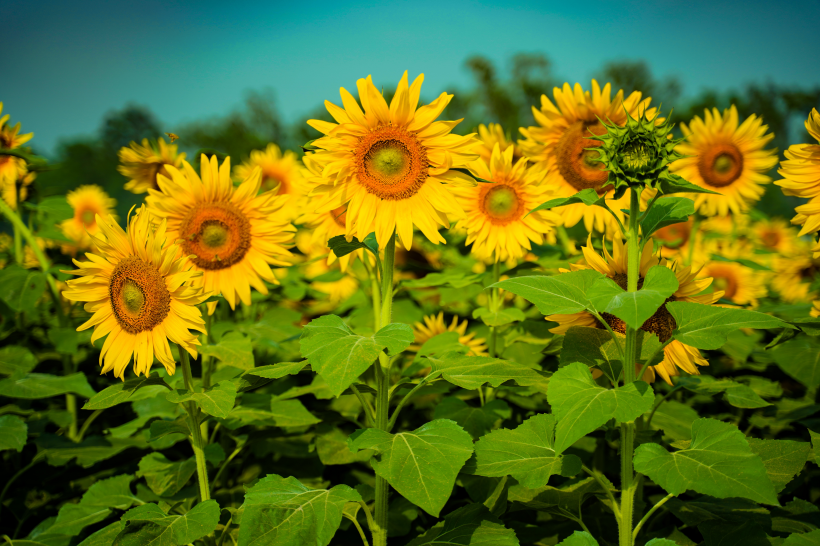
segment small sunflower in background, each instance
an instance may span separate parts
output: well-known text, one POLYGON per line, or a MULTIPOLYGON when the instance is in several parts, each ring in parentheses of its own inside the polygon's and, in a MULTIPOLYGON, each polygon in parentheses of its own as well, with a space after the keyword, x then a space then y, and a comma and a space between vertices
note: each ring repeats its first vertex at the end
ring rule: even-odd
POLYGON ((160 219, 167 219, 169 237, 173 240, 181 239, 180 249, 185 261, 203 274, 199 279, 206 292, 223 295, 231 308, 235 308, 237 299, 249 306, 251 299, 251 286, 264 295, 269 292, 263 281, 278 284, 270 266, 288 267, 287 259, 292 255, 287 247, 291 244, 295 229, 281 212, 289 198, 270 191, 259 194, 261 183, 261 169, 256 169, 235 189, 230 174, 230 158, 226 158, 220 167, 216 157, 207 158, 204 154, 201 159, 201 179, 188 162, 183 161, 182 170, 168 165, 169 177, 158 175, 159 190, 150 189, 146 202, 151 213, 160 219))
POLYGON ((813 303, 812 310, 811 308, 810 315, 813 317, 820 317, 820 300, 815 300, 813 303))
POLYGON ((723 292, 723 298, 737 305, 746 305, 757 308, 760 298, 767 296, 766 284, 768 275, 761 271, 757 271, 736 262, 708 261, 701 269, 700 273, 713 279, 712 287, 723 292))
MULTIPOLYGON (((346 225, 346 205, 336 209, 322 213, 308 212, 297 218, 296 222, 306 228, 309 235, 309 249, 321 249, 322 253, 330 251, 326 262, 329 267, 338 260, 341 271, 345 272, 349 266, 356 258, 365 259, 365 250, 360 249, 339 258, 327 247, 329 239, 341 235, 345 235, 346 225)), ((371 254, 367 259, 374 264, 371 254)), ((316 250, 317 255, 320 250, 316 250)))
POLYGON ((147 139, 143 139, 141 144, 132 141, 129 147, 120 148, 119 155, 120 164, 117 171, 130 180, 123 187, 128 191, 137 194, 147 193, 149 189, 158 189, 157 179, 158 175, 169 176, 168 166, 180 168, 187 154, 177 152, 178 146, 174 144, 166 144, 165 139, 159 138, 155 145, 147 139))
POLYGON ((510 144, 504 151, 496 142, 489 162, 480 159, 471 163, 469 169, 479 177, 491 183, 483 182, 474 187, 453 189, 464 212, 456 226, 465 230, 467 234, 466 245, 472 245, 471 251, 480 261, 505 262, 510 259, 519 260, 532 248, 531 243, 542 244, 545 236, 562 220, 557 214, 549 211, 539 211, 527 214, 549 198, 549 188, 541 183, 545 173, 541 170, 529 168, 527 158, 521 158, 513 164, 514 147, 510 144))
POLYGON ((260 167, 262 171, 261 191, 275 190, 278 195, 291 195, 290 203, 283 213, 290 216, 289 220, 295 219, 301 211, 305 203, 307 191, 303 174, 304 168, 293 151, 287 150, 283 152, 276 144, 271 143, 263 150, 257 150, 251 151, 249 159, 234 167, 233 175, 236 180, 241 181, 246 180, 256 167, 260 167))
POLYGON ((792 223, 801 226, 800 236, 820 230, 820 112, 815 108, 811 112, 804 124, 811 137, 818 141, 818 144, 796 144, 791 146, 784 152, 787 159, 781 162, 778 172, 784 179, 774 182, 783 188, 783 194, 810 199, 808 203, 799 206, 795 209, 798 214, 792 219, 792 223))
POLYGON ((444 319, 444 313, 441 312, 437 315, 429 315, 423 317, 423 322, 417 322, 413 325, 415 345, 410 346, 410 350, 418 351, 425 342, 434 337, 443 333, 450 332, 457 332, 459 335, 459 343, 469 348, 467 355, 472 356, 488 356, 488 350, 485 338, 476 338, 474 333, 465 333, 468 325, 468 320, 459 323, 459 316, 454 316, 452 321, 448 326, 444 319))
POLYGON ((328 212, 346 205, 346 235, 361 240, 374 231, 380 248, 385 248, 395 229, 402 245, 409 249, 412 245, 414 228, 418 228, 433 243, 446 242, 438 230, 440 226, 449 227, 449 216, 462 212, 451 191, 452 186, 475 185, 470 176, 452 169, 463 168, 478 157, 477 147, 481 144, 473 135, 461 136, 450 133, 458 121, 435 121, 453 97, 445 92, 429 104, 418 107, 423 75, 418 76, 410 86, 405 71, 389 106, 369 76, 356 82, 361 106, 348 91, 341 87, 343 109, 328 101, 324 103, 337 123, 309 119, 308 124, 324 135, 311 143, 318 151, 304 156, 303 161, 311 174, 311 197, 317 200, 316 213, 328 212))
POLYGON ((513 145, 513 158, 516 160, 523 156, 522 152, 518 145, 509 137, 500 124, 490 123, 488 125, 480 124, 478 127, 478 139, 482 142, 482 146, 477 148, 480 158, 489 165, 493 150, 496 144, 500 145, 501 150, 506 150, 509 146, 513 145))
MULTIPOLYGON (((31 184, 35 177, 35 173, 29 173, 25 161, 21 158, 9 155, 0 155, 0 196, 13 210, 17 210, 18 202, 25 200, 27 192, 26 187, 31 184)), ((8 113, 0 118, 0 148, 13 150, 19 148, 33 137, 33 133, 18 134, 22 125, 18 122, 14 127, 7 124, 10 117, 8 113)), ((0 101, 0 115, 3 110, 3 103, 0 101)))
POLYGON ((62 222, 60 228, 63 234, 73 242, 60 245, 64 254, 75 256, 77 252, 89 250, 92 245, 92 237, 98 233, 97 217, 105 218, 110 216, 114 222, 118 221, 115 212, 116 200, 108 196, 100 186, 94 185, 83 185, 69 192, 66 196, 67 201, 74 211, 74 216, 62 222))
POLYGON ((792 255, 776 257, 773 262, 772 286, 780 295, 782 299, 788 303, 804 303, 809 302, 820 297, 817 291, 812 289, 813 282, 820 277, 820 256, 812 256, 812 247, 804 241, 798 240, 796 244, 796 250, 792 255))
POLYGON ((784 219, 777 218, 756 221, 750 225, 748 232, 752 241, 757 248, 781 255, 785 255, 792 254, 795 249, 795 243, 798 239, 797 229, 791 227, 784 219))
POLYGON ((663 258, 688 257, 692 237, 693 219, 690 218, 687 222, 683 222, 669 225, 662 228, 656 231, 652 234, 652 238, 661 250, 660 254, 663 258))
POLYGON ((135 374, 148 376, 155 356, 172 376, 175 371, 175 360, 168 342, 174 342, 196 359, 199 342, 192 330, 205 333, 204 322, 197 306, 209 296, 199 287, 193 286, 192 281, 201 274, 191 269, 185 257, 178 257, 179 249, 167 231, 164 219, 156 226, 143 205, 123 230, 111 216, 95 218, 100 231, 94 238, 95 252, 87 254, 89 261, 74 260, 77 270, 68 272, 80 278, 67 281, 67 289, 61 293, 68 300, 86 302, 84 308, 93 315, 76 330, 81 331, 94 327, 91 342, 107 336, 99 356, 103 374, 112 371, 123 381, 126 368, 133 357, 135 374))
POLYGON ((686 140, 677 146, 676 150, 685 156, 670 165, 671 171, 692 183, 720 194, 692 194, 696 210, 704 216, 726 215, 730 213, 738 215, 747 211, 764 193, 763 185, 770 183, 772 179, 765 174, 777 164, 776 149, 763 149, 775 137, 754 113, 740 124, 736 106, 732 106, 721 114, 717 108, 705 110, 703 120, 698 115, 688 124, 682 123, 680 127, 686 140))
MULTIPOLYGON (((656 114, 656 108, 649 108, 650 98, 642 99, 642 93, 635 91, 625 98, 623 90, 618 91, 613 99, 611 86, 608 82, 602 90, 596 80, 592 80, 592 91, 584 91, 578 82, 572 89, 566 82, 562 89, 554 88, 555 104, 545 95, 541 95, 541 109, 532 108, 537 125, 519 129, 526 139, 519 142, 523 154, 538 168, 547 172, 544 182, 552 193, 552 197, 567 197, 585 189, 595 189, 599 195, 614 196, 614 189, 601 187, 608 181, 608 173, 598 159, 598 152, 587 149, 600 146, 602 142, 588 137, 605 135, 608 131, 599 120, 607 120, 623 127, 627 121, 627 111, 634 119, 645 113, 651 120, 656 114)), ((594 230, 612 235, 620 230, 610 214, 601 207, 589 207, 582 204, 574 204, 554 209, 562 216, 564 225, 570 228, 582 220, 588 232, 594 230)), ((607 204, 623 220, 621 209, 629 208, 628 195, 618 200, 612 200, 607 204)))
MULTIPOLYGON (((683 266, 678 262, 672 262, 654 255, 651 242, 647 242, 642 251, 640 258, 640 283, 651 267, 658 265, 667 267, 674 272, 679 284, 678 289, 669 300, 713 304, 723 296, 723 291, 702 294, 712 283, 712 279, 707 277, 699 277, 699 271, 689 266, 683 266)), ((625 289, 627 281, 627 250, 620 238, 616 237, 613 241, 613 251, 611 255, 604 245, 603 256, 597 253, 592 245, 590 236, 586 246, 582 247, 584 258, 581 262, 571 265, 571 270, 593 269, 605 275, 625 289)), ((674 340, 663 349, 664 359, 659 365, 647 367, 647 373, 652 369, 652 374, 644 376, 645 380, 654 381, 654 374, 660 375, 667 383, 671 384, 670 377, 679 375, 679 368, 693 375, 699 375, 698 366, 708 366, 708 361, 702 357, 698 349, 684 344, 677 340, 674 340)), ((564 334, 571 326, 581 326, 604 329, 604 325, 599 323, 595 317, 586 311, 572 314, 556 314, 547 316, 545 320, 557 322, 559 326, 549 330, 556 334, 564 334)), ((676 327, 675 320, 663 305, 655 314, 642 325, 640 329, 658 336, 661 342, 667 342, 676 327)), ((605 313, 602 316, 612 330, 625 335, 626 327, 625 323, 613 315, 605 313)))

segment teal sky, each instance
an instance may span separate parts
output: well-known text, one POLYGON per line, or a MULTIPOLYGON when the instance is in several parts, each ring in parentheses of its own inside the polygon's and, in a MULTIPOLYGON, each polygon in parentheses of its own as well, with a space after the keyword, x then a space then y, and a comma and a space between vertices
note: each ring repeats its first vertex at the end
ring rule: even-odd
POLYGON ((425 73, 424 97, 471 83, 462 62, 473 53, 489 57, 503 69, 516 52, 543 52, 553 61, 554 74, 571 82, 585 82, 608 60, 645 59, 657 76, 676 75, 684 84, 684 95, 691 95, 706 87, 726 91, 752 81, 805 86, 820 85, 817 34, 820 5, 816 0, 781 2, 656 1, 652 2, 534 2, 408 1, 361 4, 338 2, 185 2, 168 0, 129 2, 5 0, 2 8, 4 45, 0 51, 0 98, 13 123, 21 120, 24 132, 36 133, 32 145, 48 154, 61 138, 94 134, 106 112, 133 102, 151 108, 168 132, 181 122, 223 115, 241 104, 245 90, 273 88, 278 108, 288 122, 297 121, 326 98, 339 103, 338 87, 355 88, 355 79, 372 74, 377 85, 395 85, 402 72, 425 73))

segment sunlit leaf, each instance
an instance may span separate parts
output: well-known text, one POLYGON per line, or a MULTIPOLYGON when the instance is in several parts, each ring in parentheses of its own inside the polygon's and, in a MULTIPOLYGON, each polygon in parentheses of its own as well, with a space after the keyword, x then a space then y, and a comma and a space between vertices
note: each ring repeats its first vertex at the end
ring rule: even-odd
POLYGON ((767 314, 749 310, 719 307, 690 302, 671 302, 666 304, 666 308, 674 317, 677 327, 673 334, 674 338, 687 345, 702 349, 718 349, 726 342, 727 336, 730 332, 743 328, 755 328, 759 329, 793 327, 782 320, 767 314))
POLYGON ((181 546, 189 544, 213 531, 219 523, 220 507, 214 499, 197 504, 194 508, 182 515, 169 515, 164 512, 155 504, 146 504, 132 509, 125 513, 122 518, 124 528, 114 541, 113 546, 147 545, 158 546, 181 546))
POLYGON ((589 300, 599 312, 609 313, 616 316, 634 329, 640 328, 665 302, 678 288, 678 281, 673 271, 665 266, 653 266, 649 270, 640 289, 632 292, 627 292, 611 279, 604 277, 598 279, 586 294, 589 300))
POLYGON ((28 430, 27 424, 21 418, 14 415, 4 415, 0 417, 0 451, 12 449, 16 451, 21 452, 26 443, 28 430))
POLYGON ((545 387, 547 382, 546 378, 530 368, 512 361, 489 357, 470 356, 457 353, 446 353, 442 355, 426 357, 431 361, 433 372, 441 373, 442 377, 449 382, 466 389, 475 389, 482 385, 487 384, 497 387, 507 381, 513 381, 522 386, 538 386, 545 387))
POLYGON ((536 305, 539 310, 543 315, 576 313, 593 307, 586 295, 593 285, 598 279, 605 278, 601 273, 591 269, 587 269, 551 276, 531 276, 511 278, 497 283, 491 286, 501 288, 519 296, 536 305))
POLYGON ((213 387, 202 392, 198 392, 192 393, 185 390, 178 390, 172 391, 166 394, 166 398, 169 402, 176 403, 183 403, 187 401, 192 401, 205 413, 220 418, 226 418, 229 414, 234 405, 236 397, 236 387, 232 381, 222 381, 213 387))
POLYGON ((4 397, 27 399, 40 399, 70 393, 74 393, 86 398, 92 398, 96 393, 89 385, 85 374, 77 373, 61 376, 37 373, 30 373, 20 377, 0 380, 0 392, 4 397))
POLYGON ((201 354, 212 356, 221 361, 223 365, 230 366, 244 370, 251 370, 254 366, 253 347, 251 341, 247 337, 236 331, 225 334, 216 345, 203 345, 198 348, 201 354))
POLYGON ((150 391, 153 395, 170 389, 164 379, 155 375, 148 377, 141 376, 124 381, 113 385, 96 394, 87 401, 83 407, 86 410, 92 410, 109 408, 121 403, 132 401, 136 399, 135 394, 141 389, 148 387, 157 387, 150 391))
POLYGON ((687 221, 690 215, 695 214, 694 203, 691 199, 680 197, 660 198, 646 214, 640 222, 641 232, 644 237, 650 237, 654 232, 667 226, 687 221))

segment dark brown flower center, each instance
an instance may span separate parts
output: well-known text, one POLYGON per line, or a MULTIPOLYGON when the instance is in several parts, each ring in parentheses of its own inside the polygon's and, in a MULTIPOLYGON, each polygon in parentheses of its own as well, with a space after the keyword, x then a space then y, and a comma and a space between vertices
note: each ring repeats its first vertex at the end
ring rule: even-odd
POLYGON ((708 185, 718 188, 728 186, 738 179, 742 173, 743 169, 743 157, 738 148, 734 144, 728 143, 711 145, 706 151, 701 152, 698 163, 698 169, 703 179, 708 185))
MULTIPOLYGON (((676 328, 676 323, 673 317, 666 309, 666 303, 676 300, 675 296, 666 299, 664 303, 639 329, 657 335, 661 342, 665 342, 671 337, 672 333, 676 328)), ((607 313, 602 313, 601 316, 613 331, 623 334, 626 334, 626 323, 614 315, 607 313)), ((612 278, 621 288, 626 289, 627 285, 627 274, 617 274, 612 278)), ((643 286, 643 278, 640 278, 638 284, 639 289, 643 286)), ((599 326, 603 329, 603 324, 599 326)))
POLYGON ((606 134, 606 128, 596 120, 592 122, 579 121, 569 126, 560 139, 555 149, 558 170, 565 180, 569 184, 579 191, 590 188, 595 189, 601 196, 606 192, 600 188, 608 180, 608 172, 604 171, 604 166, 599 160, 598 151, 585 149, 601 146, 602 142, 598 140, 586 138, 594 134, 599 136, 606 134))
POLYGON ((428 177, 429 165, 425 149, 414 135, 403 129, 390 126, 380 126, 370 133, 362 137, 355 151, 355 160, 358 179, 370 193, 387 200, 401 200, 410 198, 418 192, 428 177))
POLYGON ((202 269, 214 270, 227 268, 242 260, 249 249, 251 240, 250 224, 244 213, 231 203, 225 202, 202 203, 195 206, 182 221, 180 235, 184 240, 183 249, 186 254, 193 255, 192 261, 202 269))
POLYGON ((664 247, 672 249, 678 248, 686 244, 690 238, 691 230, 691 225, 688 221, 663 227, 653 234, 653 238, 661 241, 664 247))
POLYGON ((133 255, 116 264, 109 282, 109 295, 115 318, 124 330, 132 334, 151 330, 163 322, 169 313, 171 297, 164 279, 157 267, 133 255))

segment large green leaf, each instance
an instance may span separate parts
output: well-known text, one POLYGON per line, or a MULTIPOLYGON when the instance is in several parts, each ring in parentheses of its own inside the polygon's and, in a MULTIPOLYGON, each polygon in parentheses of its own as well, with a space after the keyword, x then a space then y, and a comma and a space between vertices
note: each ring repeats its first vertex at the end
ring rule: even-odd
POLYGON ((711 394, 723 392, 725 398, 728 403, 736 407, 753 409, 772 405, 762 399, 751 387, 734 381, 730 379, 716 379, 710 376, 700 375, 702 376, 693 376, 683 377, 678 380, 677 384, 694 392, 701 394, 711 394))
POLYGON ((779 367, 787 374, 807 387, 812 388, 820 386, 820 342, 818 338, 801 335, 774 348, 771 352, 772 356, 779 367))
POLYGON ((513 307, 509 308, 499 308, 494 311, 484 307, 481 307, 474 310, 472 314, 473 318, 479 318, 488 326, 494 327, 503 326, 518 321, 522 321, 526 319, 524 313, 519 309, 513 307))
POLYGON ((307 426, 321 421, 311 414, 299 400, 278 400, 272 399, 269 409, 247 406, 238 406, 232 409, 228 415, 225 424, 229 429, 235 429, 241 426, 253 425, 258 426, 269 426, 290 427, 307 426))
POLYGON ((482 504, 470 504, 446 515, 443 521, 438 523, 422 535, 410 542, 407 546, 518 546, 519 542, 513 530, 505 528, 503 524, 482 504))
MULTIPOLYGON (((563 366, 576 362, 580 362, 590 367, 596 367, 605 373, 614 384, 621 375, 623 365, 618 347, 608 331, 595 328, 573 326, 566 333, 559 359, 563 366)), ((637 333, 639 354, 637 358, 637 363, 641 364, 654 355, 652 364, 658 364, 663 358, 663 352, 659 351, 661 344, 656 335, 639 329, 637 333)), ((625 337, 618 334, 620 344, 624 344, 625 337)))
POLYGON ((624 321, 627 325, 635 329, 640 328, 664 303, 678 288, 678 281, 673 271, 665 266, 655 266, 649 269, 641 289, 633 292, 627 292, 611 279, 604 277, 598 279, 586 295, 598 311, 612 314, 624 321))
POLYGON ((418 357, 433 355, 442 355, 454 352, 465 354, 470 350, 466 345, 462 345, 459 341, 461 335, 457 332, 444 332, 433 337, 427 340, 419 349, 416 355, 418 357))
POLYGON ((413 330, 409 325, 401 323, 391 323, 381 328, 373 337, 374 340, 378 346, 384 347, 389 355, 393 356, 405 350, 414 340, 414 334, 413 330))
POLYGON ((130 510, 123 515, 122 520, 124 528, 114 541, 112 546, 136 546, 140 545, 163 546, 183 546, 209 534, 216 528, 219 522, 220 508, 215 500, 209 500, 199 504, 183 515, 169 515, 164 512, 155 504, 145 504, 130 510))
POLYGON ((725 343, 730 332, 743 328, 795 328, 780 319, 763 313, 742 309, 719 307, 690 302, 671 302, 666 304, 667 309, 675 319, 677 327, 673 334, 674 338, 687 345, 701 349, 715 350, 719 348, 725 343))
POLYGON ((32 310, 46 289, 46 277, 42 272, 36 269, 25 269, 16 264, 0 269, 0 300, 4 301, 13 311, 19 312, 32 310))
POLYGON ((572 196, 552 199, 534 208, 530 213, 542 210, 547 210, 558 207, 574 204, 578 204, 582 203, 588 206, 596 205, 608 208, 605 204, 605 197, 599 196, 593 188, 588 188, 576 193, 572 196))
POLYGON ((600 273, 591 269, 587 269, 551 276, 535 276, 515 277, 493 284, 492 287, 498 287, 520 296, 534 304, 543 315, 558 314, 570 314, 593 308, 586 294, 597 280, 605 277, 600 273))
POLYGON ((475 440, 492 430, 494 424, 503 419, 505 415, 509 416, 510 412, 509 406, 503 400, 495 399, 481 406, 472 406, 455 396, 446 396, 434 407, 434 419, 449 419, 454 421, 471 435, 475 440))
POLYGON ((407 288, 418 288, 437 287, 447 285, 457 288, 463 288, 480 281, 481 276, 477 274, 472 274, 461 271, 452 271, 441 273, 430 273, 421 279, 403 280, 402 285, 407 288))
POLYGON ((94 482, 83 495, 80 502, 81 505, 86 506, 126 510, 135 504, 143 504, 143 501, 133 495, 130 489, 130 484, 135 477, 129 474, 124 474, 94 482))
POLYGON ((30 373, 16 378, 11 377, 0 381, 0 392, 3 396, 11 398, 34 399, 48 398, 68 393, 74 393, 86 398, 94 397, 95 392, 88 383, 86 377, 83 373, 76 373, 64 376, 56 376, 48 374, 30 373))
POLYGON ((667 226, 687 221, 689 216, 695 213, 694 203, 691 199, 680 197, 673 197, 669 198, 665 197, 658 200, 640 221, 641 230, 643 237, 648 238, 651 234, 660 229, 667 226))
POLYGON ((310 489, 293 477, 284 478, 277 475, 267 475, 245 493, 244 510, 239 531, 239 546, 327 546, 336 532, 342 519, 342 512, 346 503, 361 501, 361 496, 357 491, 345 485, 338 485, 330 489, 310 489))
POLYGON ((0 417, 0 451, 12 449, 21 452, 26 443, 28 428, 26 424, 21 418, 14 415, 4 415, 0 417))
POLYGON ((377 454, 371 462, 375 472, 406 498, 432 515, 437 517, 450 496, 458 473, 474 451, 471 436, 451 420, 434 420, 413 431, 393 434, 373 428, 356 431, 349 440, 352 452, 362 449, 373 449, 377 454))
POLYGON ((251 370, 254 366, 253 346, 250 339, 236 331, 225 334, 216 345, 204 345, 199 348, 199 352, 204 355, 212 356, 221 361, 223 365, 230 366, 244 370, 251 370))
POLYGON ((365 450, 354 453, 351 452, 347 441, 349 435, 337 428, 333 428, 326 432, 321 433, 317 435, 315 440, 316 452, 323 465, 335 465, 350 464, 356 462, 367 462, 372 457, 373 452, 369 450, 365 450))
POLYGON ((194 458, 186 459, 176 462, 172 462, 160 453, 151 453, 140 460, 137 475, 145 478, 150 489, 159 496, 169 496, 174 494, 184 487, 196 471, 196 463, 194 458))
POLYGON ((781 492, 786 486, 804 467, 811 449, 811 443, 788 440, 780 440, 748 438, 748 443, 753 453, 761 457, 767 473, 777 493, 781 492))
POLYGON ((76 546, 111 546, 115 538, 121 532, 122 528, 120 521, 116 521, 93 533, 76 546))
POLYGON ((528 419, 513 430, 502 429, 491 432, 479 440, 475 446, 476 467, 474 473, 481 476, 496 477, 510 475, 523 485, 532 489, 544 486, 552 475, 572 476, 581 471, 581 460, 573 455, 561 455, 554 450, 555 420, 552 414, 539 414, 528 419))
POLYGON ((557 419, 555 443, 555 451, 560 454, 579 439, 598 428, 614 417, 619 422, 631 422, 644 413, 652 409, 654 402, 654 394, 652 388, 644 382, 638 381, 617 389, 608 389, 598 386, 593 379, 588 367, 580 363, 574 363, 558 370, 551 378, 547 394, 548 400, 557 419))
POLYGON ((183 403, 188 401, 192 401, 205 413, 220 418, 227 418, 233 407, 236 397, 236 387, 233 382, 225 380, 220 382, 213 387, 202 392, 198 392, 192 393, 186 390, 178 390, 172 391, 166 394, 166 398, 169 402, 176 403, 183 403))
MULTIPOLYGON (((559 487, 546 486, 532 489, 518 485, 510 488, 508 497, 509 501, 523 504, 528 508, 578 520, 582 518, 581 512, 583 503, 593 495, 603 495, 605 492, 600 482, 591 476, 576 482, 563 485, 559 487)), ((611 492, 616 492, 615 487, 601 474, 600 481, 605 483, 611 492)))
POLYGON ((19 377, 31 371, 37 364, 37 360, 28 348, 15 345, 11 345, 0 348, 0 375, 19 377))
POLYGON ((88 410, 105 409, 126 402, 131 402, 143 398, 136 396, 137 391, 149 387, 155 387, 141 393, 150 396, 154 396, 170 388, 163 378, 154 375, 149 377, 142 376, 124 381, 113 385, 96 394, 87 401, 82 409, 88 410))
POLYGON ((516 362, 489 357, 469 356, 457 353, 447 353, 436 357, 431 356, 426 357, 431 361, 433 372, 441 373, 442 377, 449 382, 466 389, 473 390, 484 384, 489 384, 496 387, 507 381, 511 380, 522 386, 546 386, 546 378, 534 370, 516 362))
POLYGON ((78 535, 86 527, 104 520, 111 514, 111 510, 106 507, 88 506, 80 504, 67 503, 61 506, 56 518, 50 526, 45 529, 35 537, 37 541, 46 544, 60 541, 65 538, 78 535))
POLYGON ((677 495, 689 490, 719 498, 742 497, 766 504, 778 505, 777 495, 760 456, 752 452, 744 435, 734 425, 709 418, 700 418, 692 424, 692 442, 687 449, 671 453, 658 444, 649 443, 639 446, 635 452, 634 464, 635 470, 646 475, 668 492, 677 495))
POLYGON ((77 464, 87 469, 96 463, 110 458, 131 447, 146 448, 147 444, 143 438, 124 438, 92 436, 86 438, 80 443, 73 442, 63 437, 49 434, 44 434, 36 439, 37 446, 41 449, 42 456, 46 457, 48 464, 55 466, 62 466, 75 459, 77 464))

